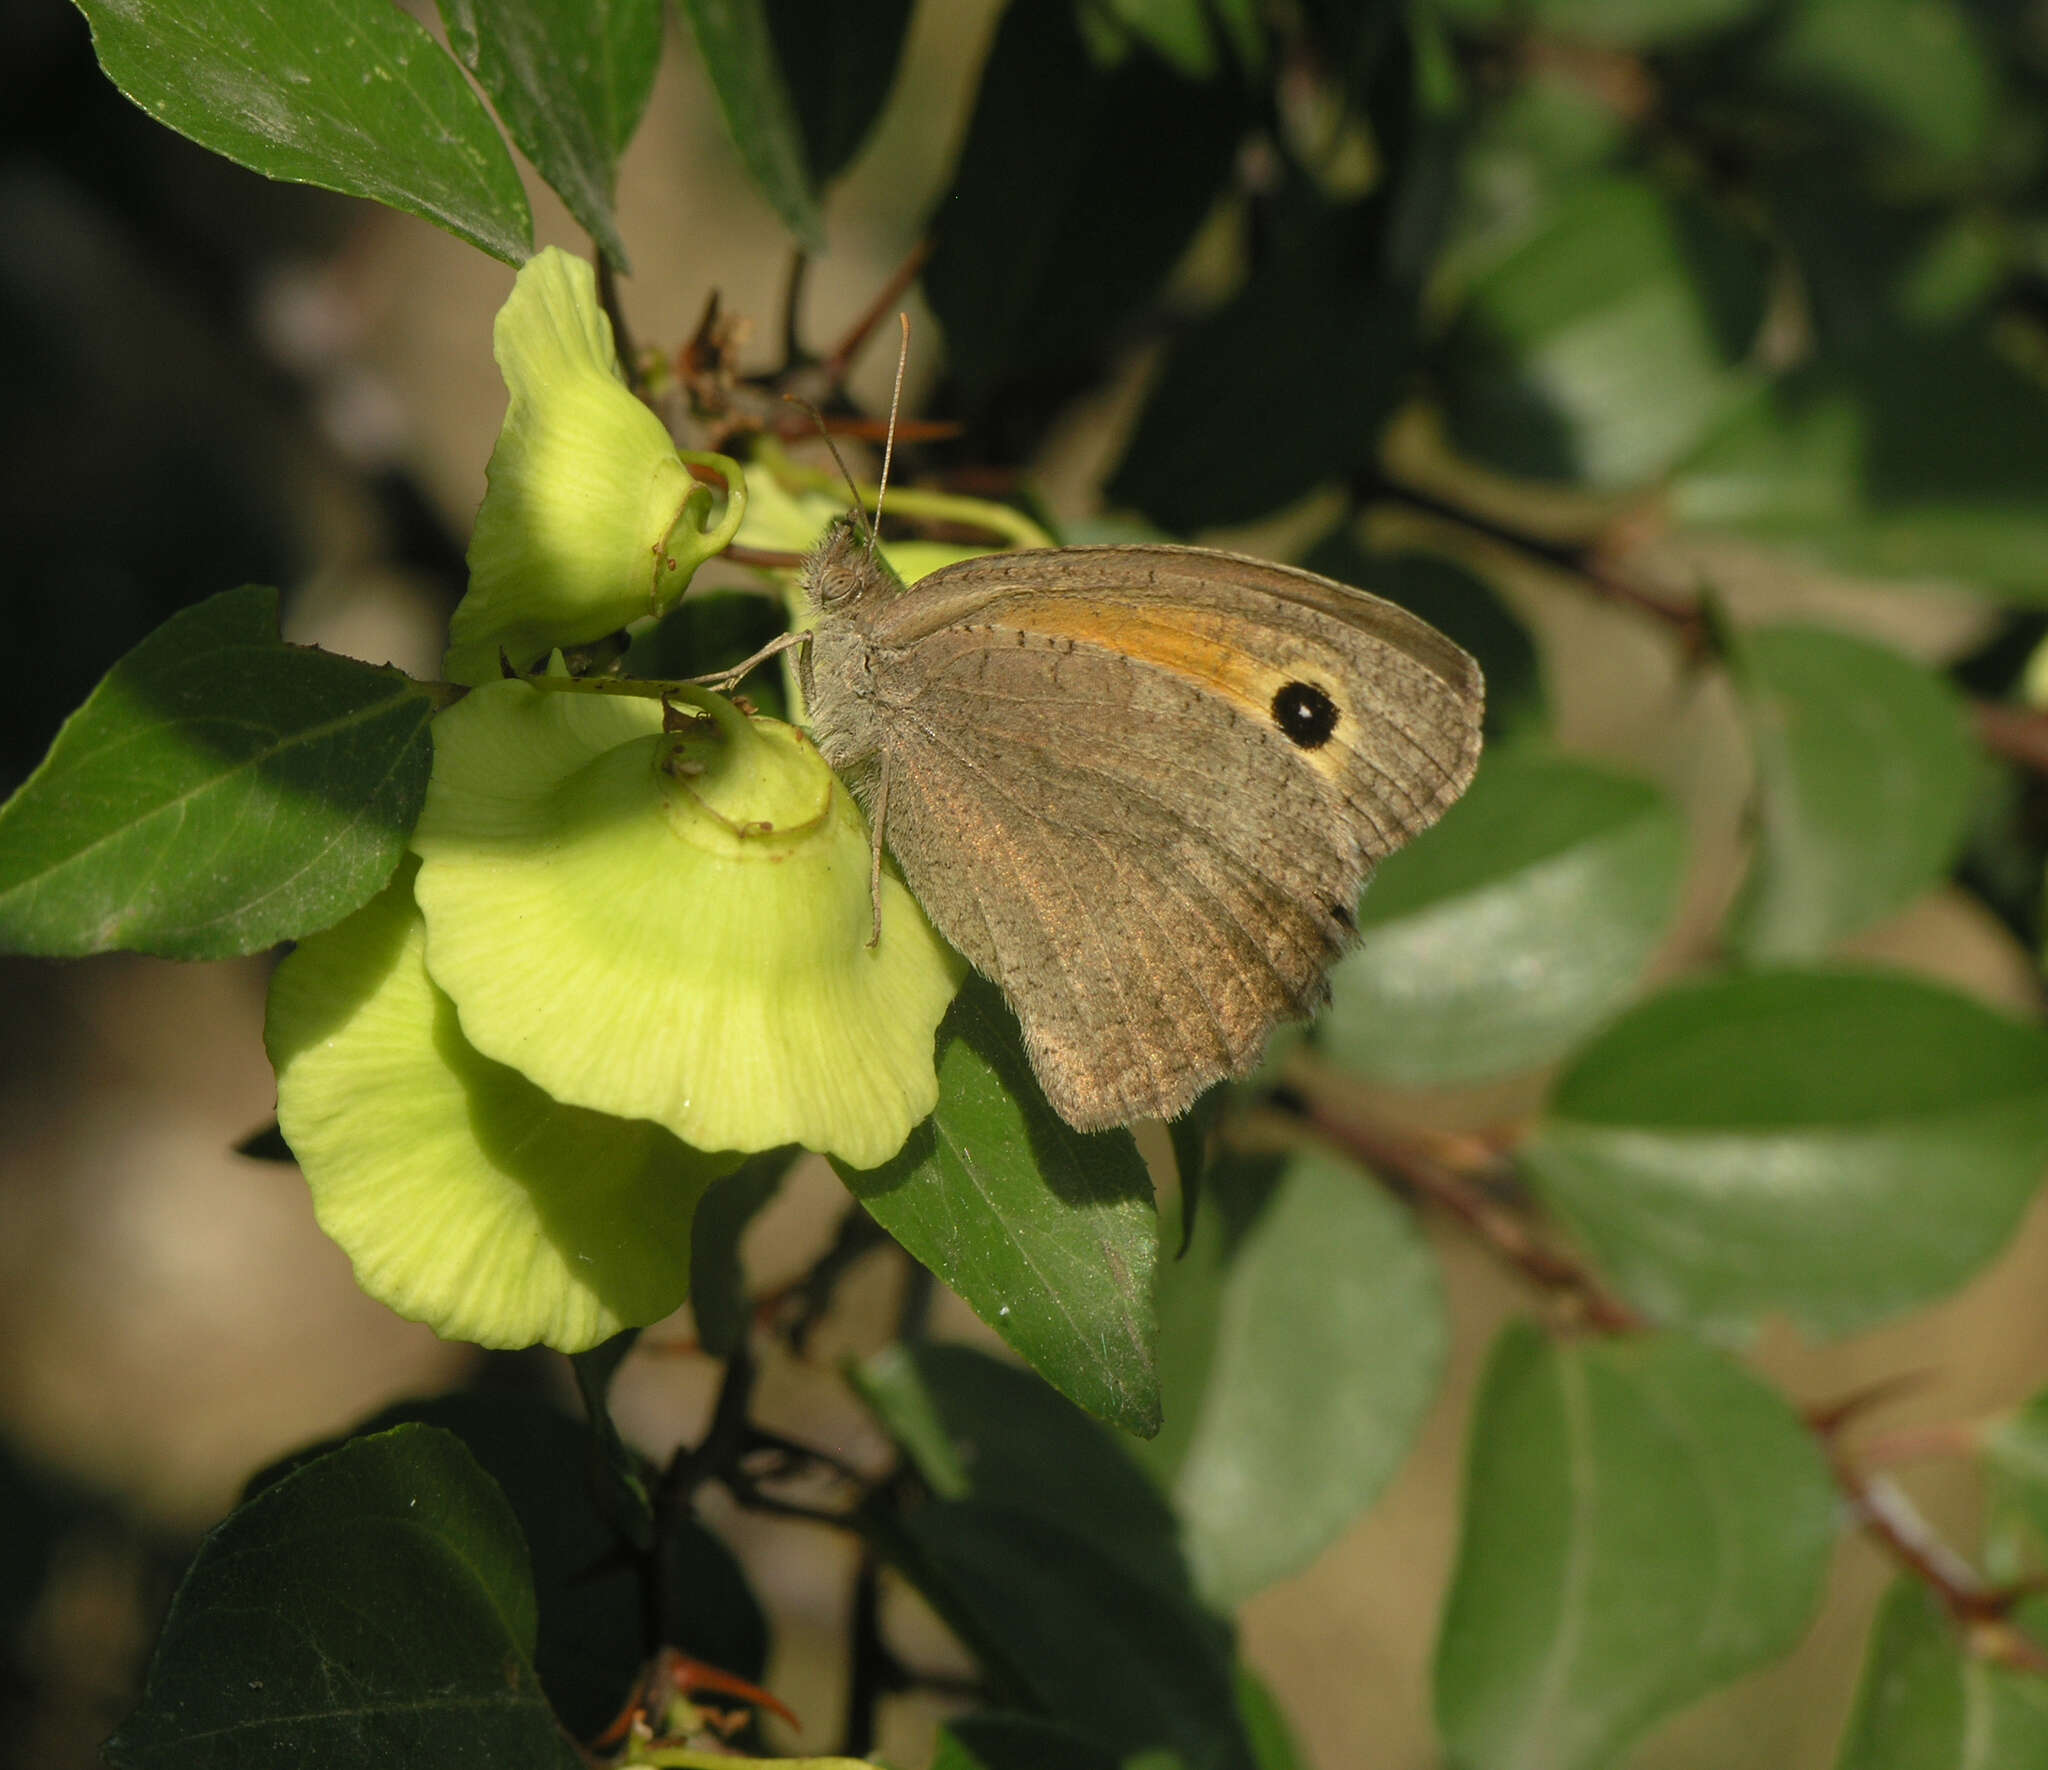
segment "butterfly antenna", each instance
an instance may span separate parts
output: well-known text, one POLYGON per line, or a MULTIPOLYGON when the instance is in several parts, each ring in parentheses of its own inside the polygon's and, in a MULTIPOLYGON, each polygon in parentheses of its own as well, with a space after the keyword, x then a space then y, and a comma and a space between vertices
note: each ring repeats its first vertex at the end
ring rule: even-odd
POLYGON ((837 447, 821 412, 813 403, 786 392, 783 397, 807 413, 816 425, 852 495, 852 511, 867 536, 871 553, 876 543, 875 527, 861 499, 857 485, 837 447))
POLYGON ((909 344, 910 328, 907 312, 899 312, 901 340, 885 437, 885 445, 874 512, 875 522, 870 526, 869 539, 871 556, 877 543, 879 519, 890 470, 909 344))

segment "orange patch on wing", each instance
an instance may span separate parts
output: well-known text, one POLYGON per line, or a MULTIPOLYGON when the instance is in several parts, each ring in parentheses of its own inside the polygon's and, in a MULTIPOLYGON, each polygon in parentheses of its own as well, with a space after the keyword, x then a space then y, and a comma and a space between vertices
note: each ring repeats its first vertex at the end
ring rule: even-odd
POLYGON ((1066 600, 1021 611, 1004 611, 1000 624, 1055 638, 1065 638, 1118 653, 1140 663, 1188 678, 1227 699, 1248 715, 1266 715, 1275 689, 1288 678, 1282 667, 1262 661, 1243 647, 1244 635, 1260 631, 1220 610, 1182 610, 1170 614, 1113 603, 1091 608, 1066 600))

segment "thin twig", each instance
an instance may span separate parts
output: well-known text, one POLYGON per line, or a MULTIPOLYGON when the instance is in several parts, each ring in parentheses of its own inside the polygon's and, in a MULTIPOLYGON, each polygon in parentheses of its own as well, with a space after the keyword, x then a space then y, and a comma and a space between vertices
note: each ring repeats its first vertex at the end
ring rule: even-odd
POLYGON ((1607 1291, 1580 1261, 1540 1240, 1520 1215, 1487 1196, 1485 1191, 1416 1142, 1367 1123, 1309 1094, 1295 1099, 1300 1115, 1320 1134, 1368 1166, 1394 1177, 1459 1220, 1489 1247, 1543 1291, 1571 1302, 1591 1326, 1603 1332, 1622 1333, 1642 1328, 1644 1320, 1633 1308, 1607 1291))
POLYGON ((2048 774, 2048 713, 1978 700, 1971 708, 1977 736, 1986 749, 2035 773, 2048 774))
POLYGON ((930 240, 921 240, 892 273, 870 305, 823 360, 828 387, 837 390, 843 383, 854 359, 877 327, 920 273, 931 253, 930 240))

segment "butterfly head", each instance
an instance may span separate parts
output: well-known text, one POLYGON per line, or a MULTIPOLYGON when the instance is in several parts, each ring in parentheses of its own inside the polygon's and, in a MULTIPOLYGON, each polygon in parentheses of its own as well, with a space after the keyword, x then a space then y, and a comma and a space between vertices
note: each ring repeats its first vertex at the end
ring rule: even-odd
POLYGON ((803 565, 800 577, 813 605, 820 614, 851 613, 889 599, 903 590, 902 582, 871 542, 870 532, 859 515, 851 512, 833 519, 803 565))

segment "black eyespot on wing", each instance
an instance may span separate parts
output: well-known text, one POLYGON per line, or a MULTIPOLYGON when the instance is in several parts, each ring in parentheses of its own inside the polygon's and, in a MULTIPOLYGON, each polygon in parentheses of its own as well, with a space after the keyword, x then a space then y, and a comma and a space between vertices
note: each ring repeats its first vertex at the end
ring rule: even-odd
POLYGON ((1326 691, 1314 685, 1298 681, 1284 684, 1275 694, 1270 712, 1278 729, 1295 745, 1305 750, 1316 750, 1329 740, 1339 721, 1339 709, 1326 691))

